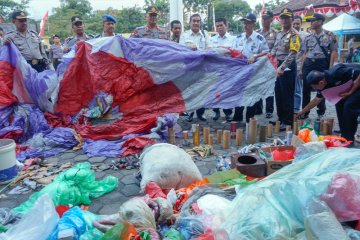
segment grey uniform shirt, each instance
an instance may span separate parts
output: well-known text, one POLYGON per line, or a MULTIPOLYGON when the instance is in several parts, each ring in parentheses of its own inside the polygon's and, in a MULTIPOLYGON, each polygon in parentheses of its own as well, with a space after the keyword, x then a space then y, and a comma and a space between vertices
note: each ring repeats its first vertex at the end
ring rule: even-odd
POLYGON ((277 34, 275 44, 271 52, 271 54, 276 56, 276 58, 280 61, 282 61, 282 63, 279 67, 284 70, 290 66, 295 61, 297 53, 300 51, 300 47, 301 43, 300 38, 297 31, 295 29, 291 28, 286 32, 282 31, 277 34))
POLYGON ((266 40, 270 51, 272 50, 275 44, 276 38, 277 33, 278 33, 275 29, 271 28, 270 29, 270 30, 266 32, 265 33, 263 29, 260 29, 256 31, 263 36, 266 40))
POLYGON ((71 37, 65 40, 65 42, 64 46, 68 48, 70 48, 75 45, 78 41, 86 41, 94 38, 94 36, 85 34, 85 37, 80 37, 82 38, 75 36, 71 37))
POLYGON ((331 53, 334 49, 335 51, 337 47, 336 47, 331 35, 327 32, 323 31, 318 36, 316 33, 312 33, 305 37, 303 41, 302 42, 301 51, 302 51, 307 54, 306 58, 315 59, 323 59, 327 58, 324 54, 322 49, 320 48, 323 47, 326 52, 328 52, 329 57, 331 53), (317 40, 318 39, 320 43, 320 46, 317 40))
POLYGON ((36 59, 38 60, 43 59, 47 59, 47 56, 43 45, 41 41, 41 40, 36 32, 31 30, 27 30, 24 35, 20 33, 20 32, 16 30, 17 31, 12 31, 7 33, 4 38, 9 38, 15 45, 26 60, 32 60, 36 59))
MULTIPOLYGON (((296 58, 297 68, 298 66, 297 70, 300 71, 301 69, 301 60, 304 54, 302 47, 299 52, 297 54, 296 58)), ((304 31, 299 31, 299 35, 302 42, 309 34, 309 33, 304 31)))
POLYGON ((151 29, 147 26, 143 26, 141 27, 137 27, 131 35, 130 37, 137 38, 141 38, 160 39, 169 40, 170 38, 170 32, 164 28, 157 26, 156 29, 151 29))
POLYGON ((254 31, 253 31, 251 35, 248 37, 246 37, 246 33, 242 33, 236 40, 234 43, 233 47, 237 50, 238 50, 248 58, 252 58, 255 54, 264 53, 269 53, 269 50, 268 45, 265 38, 260 34, 254 31))
POLYGON ((64 49, 62 44, 56 45, 54 44, 50 46, 50 59, 61 59, 63 55, 63 51, 64 49))

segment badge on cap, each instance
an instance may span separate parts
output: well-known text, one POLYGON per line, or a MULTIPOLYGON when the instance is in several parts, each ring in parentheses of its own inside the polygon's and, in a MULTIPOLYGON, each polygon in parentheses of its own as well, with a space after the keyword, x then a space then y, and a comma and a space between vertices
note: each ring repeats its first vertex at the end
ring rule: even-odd
POLYGON ((25 16, 25 13, 24 12, 20 12, 20 16, 25 16))

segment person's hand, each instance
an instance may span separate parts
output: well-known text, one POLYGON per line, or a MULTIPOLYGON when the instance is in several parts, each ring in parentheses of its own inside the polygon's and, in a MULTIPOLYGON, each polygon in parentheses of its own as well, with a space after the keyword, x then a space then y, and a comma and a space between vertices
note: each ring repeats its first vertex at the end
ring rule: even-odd
POLYGON ((276 74, 277 72, 277 77, 279 77, 283 75, 284 73, 284 69, 283 71, 280 67, 278 68, 276 74))
POLYGON ((70 48, 66 47, 64 47, 63 51, 64 53, 68 53, 70 50, 70 48))
POLYGON ((248 64, 251 64, 255 62, 256 60, 256 58, 254 57, 250 57, 252 58, 248 59, 248 64))
POLYGON ((352 93, 350 90, 349 92, 341 93, 340 96, 345 99, 345 98, 349 97, 352 93))
POLYGON ((5 38, 4 39, 4 44, 10 44, 11 40, 11 39, 7 37, 5 38))

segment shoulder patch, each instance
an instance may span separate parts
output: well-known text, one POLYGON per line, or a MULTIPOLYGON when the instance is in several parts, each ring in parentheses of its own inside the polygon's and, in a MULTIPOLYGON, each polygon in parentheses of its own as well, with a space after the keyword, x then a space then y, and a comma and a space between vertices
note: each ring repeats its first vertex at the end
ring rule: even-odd
POLYGON ((259 36, 258 34, 256 38, 260 40, 261 41, 263 41, 265 39, 262 37, 263 36, 259 34, 259 36))

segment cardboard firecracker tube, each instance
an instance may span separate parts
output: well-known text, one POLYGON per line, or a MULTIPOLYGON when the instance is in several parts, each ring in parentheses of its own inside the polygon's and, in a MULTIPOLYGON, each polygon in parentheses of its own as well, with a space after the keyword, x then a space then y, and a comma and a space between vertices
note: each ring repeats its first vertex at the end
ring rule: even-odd
POLYGON ((208 144, 209 137, 210 131, 210 127, 205 127, 204 126, 203 131, 204 144, 208 144))
POLYGON ((176 145, 174 144, 176 144, 175 133, 174 128, 168 128, 169 143, 172 144, 176 145))
POLYGON ((291 125, 287 125, 286 128, 286 132, 291 131, 291 125))
POLYGON ((188 140, 189 136, 188 131, 183 131, 183 138, 184 140, 188 140))
POLYGON ((260 126, 259 135, 259 142, 266 142, 266 136, 267 126, 263 125, 260 126))
POLYGON ((249 126, 249 135, 248 144, 254 144, 256 143, 257 129, 257 123, 256 119, 250 119, 249 126))
POLYGON ((209 134, 208 144, 212 146, 213 146, 214 142, 214 135, 213 134, 209 134))
POLYGON ((329 130, 328 135, 332 135, 333 131, 334 123, 334 118, 330 118, 328 119, 327 119, 329 126, 329 130))
POLYGON ((228 130, 224 130, 223 133, 223 141, 222 143, 223 149, 229 149, 230 147, 230 131, 228 130))
POLYGON ((231 139, 236 139, 236 132, 237 126, 237 122, 234 121, 230 123, 230 129, 231 139))
POLYGON ((195 146, 199 146, 200 144, 200 129, 199 124, 195 124, 191 125, 194 127, 192 127, 193 133, 193 145, 195 146))
POLYGON ((320 121, 320 133, 323 134, 324 130, 324 121, 322 118, 320 121))
POLYGON ((237 129, 236 132, 236 146, 241 146, 243 142, 243 129, 237 129))
POLYGON ((222 142, 223 134, 223 130, 217 130, 217 144, 221 144, 222 142))
POLYGON ((275 126, 275 133, 279 133, 280 131, 280 121, 276 121, 275 126))
POLYGON ((330 124, 326 119, 323 124, 323 135, 329 135, 330 125, 330 124))
POLYGON ((272 138, 273 136, 273 125, 272 124, 268 124, 267 129, 267 136, 268 138, 272 138))
POLYGON ((296 135, 298 134, 298 125, 297 121, 294 121, 293 124, 293 134, 296 135))

